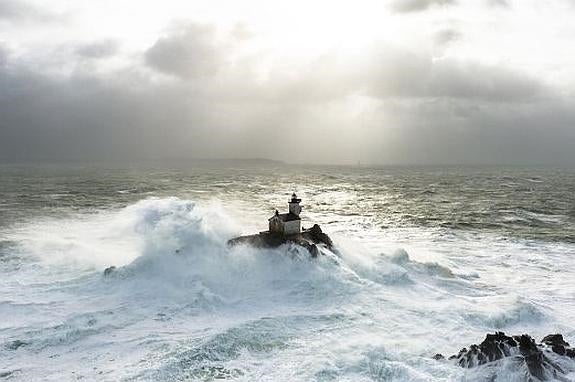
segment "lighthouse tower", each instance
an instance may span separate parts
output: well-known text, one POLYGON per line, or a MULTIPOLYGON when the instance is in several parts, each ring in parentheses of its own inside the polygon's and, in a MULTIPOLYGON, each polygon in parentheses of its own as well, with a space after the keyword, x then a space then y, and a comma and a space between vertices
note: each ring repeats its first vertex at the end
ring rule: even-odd
POLYGON ((300 214, 302 209, 300 205, 301 199, 297 198, 297 196, 295 192, 292 195, 291 200, 288 201, 289 205, 289 213, 291 213, 299 217, 300 214))

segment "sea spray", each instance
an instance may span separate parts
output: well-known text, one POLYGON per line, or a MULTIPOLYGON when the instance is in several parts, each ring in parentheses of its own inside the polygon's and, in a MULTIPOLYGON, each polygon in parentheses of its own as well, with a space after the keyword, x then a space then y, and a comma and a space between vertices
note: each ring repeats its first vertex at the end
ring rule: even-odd
MULTIPOLYGON (((146 198, 124 207, 31 220, 5 232, 13 259, 21 258, 18 271, 7 271, 1 283, 2 302, 0 312, 11 319, 0 334, 0 356, 16 379, 28 380, 47 375, 54 379, 67 379, 71 371, 90 379, 205 379, 223 377, 238 380, 307 380, 322 379, 375 380, 387 377, 432 381, 467 379, 479 381, 486 371, 462 369, 430 359, 435 352, 456 350, 501 325, 512 331, 548 332, 550 325, 569 336, 569 319, 542 302, 538 291, 528 295, 513 277, 501 284, 490 270, 501 266, 496 261, 521 263, 534 248, 546 248, 546 256, 531 256, 532 261, 551 269, 568 247, 498 241, 484 235, 478 244, 460 235, 451 235, 449 241, 434 241, 434 231, 380 231, 363 228, 361 239, 337 223, 326 225, 340 251, 337 255, 328 251, 314 259, 297 248, 257 249, 246 246, 227 248, 225 241, 245 229, 234 215, 237 211, 214 202, 172 198, 146 198), (497 255, 462 256, 480 251, 480 247, 497 248, 497 255), (114 264, 117 268, 106 278, 102 270, 114 264), (304 365, 294 371, 293 364, 304 365)), ((552 294, 568 305, 567 295, 561 289, 549 289, 552 294)), ((511 379, 521 371, 504 369, 511 379)), ((544 268, 528 266, 534 276, 544 268)), ((553 286, 560 280, 546 279, 546 285, 553 286)), ((262 223, 254 220, 248 231, 262 223)))

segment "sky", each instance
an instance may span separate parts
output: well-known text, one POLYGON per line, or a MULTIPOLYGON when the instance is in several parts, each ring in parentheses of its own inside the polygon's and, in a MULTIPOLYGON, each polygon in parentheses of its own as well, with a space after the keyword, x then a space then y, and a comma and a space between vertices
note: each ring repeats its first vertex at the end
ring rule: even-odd
POLYGON ((207 158, 268 158, 294 163, 373 164, 450 164, 575 165, 575 0, 356 0, 352 1, 190 0, 0 0, 0 161, 123 161, 207 158))

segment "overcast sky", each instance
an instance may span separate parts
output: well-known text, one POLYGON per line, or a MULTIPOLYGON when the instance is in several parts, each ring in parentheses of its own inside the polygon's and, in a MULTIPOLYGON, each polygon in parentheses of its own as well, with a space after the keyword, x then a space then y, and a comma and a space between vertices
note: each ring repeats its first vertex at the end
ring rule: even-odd
POLYGON ((497 0, 356 0, 352 1, 188 0, 0 0, 0 160, 136 160, 141 159, 262 157, 302 163, 447 164, 575 164, 575 0, 497 0))

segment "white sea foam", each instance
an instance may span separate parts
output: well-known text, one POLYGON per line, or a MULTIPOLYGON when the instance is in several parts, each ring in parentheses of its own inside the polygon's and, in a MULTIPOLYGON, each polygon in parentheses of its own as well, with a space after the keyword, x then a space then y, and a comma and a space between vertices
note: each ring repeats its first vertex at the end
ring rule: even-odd
MULTIPOLYGON (((568 316, 551 303, 551 298, 568 299, 569 293, 560 290, 558 280, 547 280, 538 266, 552 267, 557 252, 567 247, 537 246, 536 251, 547 251, 545 259, 526 255, 526 243, 502 243, 484 236, 480 242, 460 238, 440 243, 429 240, 430 232, 409 232, 410 242, 400 239, 406 231, 388 232, 382 241, 380 232, 366 232, 366 246, 349 239, 341 226, 332 225, 341 254, 326 253, 314 260, 303 250, 287 246, 274 249, 256 249, 243 246, 228 248, 225 241, 242 230, 218 203, 202 204, 175 198, 145 199, 123 209, 33 222, 8 233, 9 239, 18 243, 18 253, 26 258, 18 272, 10 272, 0 283, 0 310, 13 318, 0 326, 0 358, 15 380, 71 380, 81 375, 90 380, 118 380, 124 378, 159 380, 227 378, 241 380, 394 380, 439 381, 486 377, 490 370, 467 371, 429 358, 437 352, 450 354, 484 337, 486 331, 501 329, 514 333, 527 331, 540 335, 559 330, 573 337, 575 330, 568 316), (526 269, 521 276, 532 276, 532 285, 526 285, 514 274, 505 274, 507 263, 526 269), (498 252, 488 259, 477 255, 485 247, 498 252), (103 268, 113 265, 118 268, 105 278, 103 268)), ((522 372, 503 365, 500 377, 510 381, 522 372)), ((561 308, 573 312, 573 302, 561 308)))

